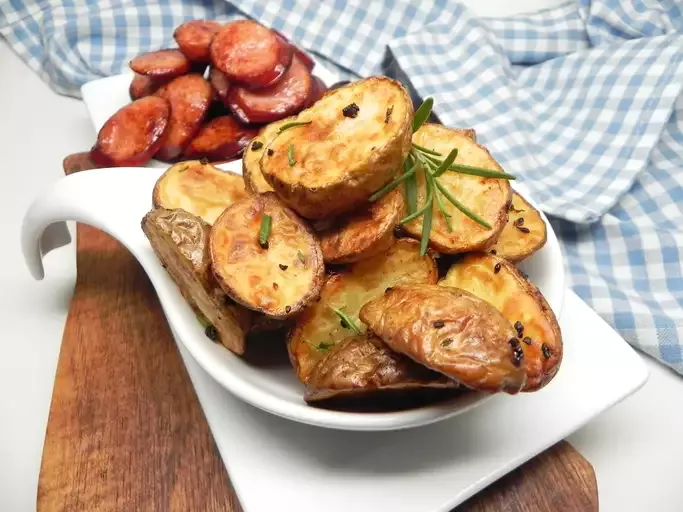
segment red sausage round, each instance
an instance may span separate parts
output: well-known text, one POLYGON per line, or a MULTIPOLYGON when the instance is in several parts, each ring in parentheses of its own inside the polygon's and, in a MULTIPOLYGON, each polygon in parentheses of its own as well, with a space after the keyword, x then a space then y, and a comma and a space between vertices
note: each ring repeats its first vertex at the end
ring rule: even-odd
POLYGON ((273 85, 281 79, 291 64, 294 48, 274 32, 260 24, 249 20, 241 20, 227 24, 217 33, 212 42, 210 48, 211 61, 214 66, 224 73, 230 81, 251 88, 263 88, 273 85))
POLYGON ((171 162, 177 159, 182 153, 185 147, 198 131, 207 113, 213 94, 211 86, 200 74, 189 74, 177 78, 162 87, 155 94, 169 101, 171 111, 167 132, 156 155, 157 159, 167 162, 171 162))
POLYGON ((149 96, 137 100, 125 106, 110 117, 100 130, 96 142, 91 151, 91 157, 98 166, 132 166, 143 165, 151 159, 159 148, 168 125, 170 113, 170 105, 166 99, 155 96, 149 96))
POLYGON ((184 74, 190 71, 191 63, 183 53, 175 49, 166 49, 144 54, 134 58, 130 63, 130 68, 138 74, 159 78, 173 78, 184 74))
POLYGON ((253 137, 257 135, 258 131, 241 126, 232 116, 223 116, 213 119, 203 126, 185 150, 184 157, 188 159, 200 159, 205 158, 211 161, 217 161, 230 160, 239 154, 249 143, 253 137))
POLYGON ((191 20, 177 27, 174 32, 173 36, 177 43, 181 52, 189 59, 193 61, 204 62, 208 62, 210 59, 209 47, 215 35, 221 29, 222 24, 218 22, 209 20, 191 20))
POLYGON ((268 123, 297 113, 305 107, 313 89, 313 81, 308 69, 295 57, 289 69, 280 82, 266 89, 252 90, 242 87, 231 87, 228 96, 227 102, 229 107, 239 120, 246 124, 263 123, 268 123))

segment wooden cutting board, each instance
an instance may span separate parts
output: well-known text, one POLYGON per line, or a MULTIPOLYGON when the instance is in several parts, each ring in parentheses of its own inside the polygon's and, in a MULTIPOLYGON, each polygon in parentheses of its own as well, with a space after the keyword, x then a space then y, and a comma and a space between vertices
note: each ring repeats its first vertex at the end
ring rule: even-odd
MULTIPOLYGON (((152 286, 139 264, 121 244, 93 227, 77 225, 77 281, 64 332, 49 417, 39 481, 37 503, 39 511, 241 511, 188 376, 152 286)), ((598 511, 597 484, 592 466, 566 442, 561 442, 461 505, 457 510, 487 512, 598 511)), ((82 170, 88 165, 75 165, 72 158, 68 171, 82 170)))

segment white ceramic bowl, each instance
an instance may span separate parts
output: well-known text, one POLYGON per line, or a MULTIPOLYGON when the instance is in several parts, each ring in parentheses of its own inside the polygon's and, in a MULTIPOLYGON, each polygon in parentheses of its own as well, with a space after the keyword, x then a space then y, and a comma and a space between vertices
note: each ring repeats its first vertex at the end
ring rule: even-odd
MULTIPOLYGON (((99 228, 116 238, 128 248, 144 268, 156 290, 165 313, 177 340, 184 345, 200 365, 219 383, 241 399, 261 409, 289 419, 323 427, 350 430, 397 430, 432 423, 466 411, 491 396, 480 393, 467 393, 446 402, 398 412, 366 413, 340 412, 310 407, 303 400, 303 387, 288 364, 263 367, 252 364, 207 339, 190 307, 186 304, 174 283, 159 263, 140 227, 141 218, 151 209, 152 187, 167 165, 153 161, 145 168, 121 168, 93 170, 72 175, 59 181, 35 201, 26 214, 22 232, 22 245, 27 264, 37 280, 43 277, 42 254, 71 241, 62 220, 77 220, 99 228)), ((564 268, 561 252, 554 233, 548 223, 548 238, 546 246, 520 266, 546 297, 553 310, 559 316, 564 296, 564 268)), ((131 73, 91 81, 82 87, 83 96, 96 130, 117 110, 130 101, 128 90, 131 73)), ((317 63, 315 71, 328 85, 336 81, 337 77, 317 63)), ((220 167, 241 173, 241 162, 234 162, 220 167)))
MULTIPOLYGON (((164 169, 152 168, 112 168, 87 171, 62 178, 35 201, 26 214, 22 230, 22 246, 29 269, 37 280, 43 277, 42 255, 53 247, 69 242, 58 222, 66 220, 76 220, 98 227, 123 243, 139 261, 156 289, 165 314, 176 336, 203 368, 224 387, 243 400, 261 409, 295 421, 331 428, 354 430, 394 430, 424 425, 459 414, 480 403, 489 395, 478 393, 467 393, 445 402, 397 412, 365 413, 341 412, 310 407, 303 400, 303 385, 298 382, 289 364, 261 367, 247 361, 208 339, 191 309, 184 300, 175 284, 160 264, 140 227, 141 218, 151 209, 152 188, 164 169)), ((543 292, 554 311, 559 314, 564 293, 564 274, 561 253, 556 237, 549 226, 548 239, 545 247, 524 263, 524 270, 543 292)), ((240 162, 234 162, 223 167, 239 172, 240 162)))

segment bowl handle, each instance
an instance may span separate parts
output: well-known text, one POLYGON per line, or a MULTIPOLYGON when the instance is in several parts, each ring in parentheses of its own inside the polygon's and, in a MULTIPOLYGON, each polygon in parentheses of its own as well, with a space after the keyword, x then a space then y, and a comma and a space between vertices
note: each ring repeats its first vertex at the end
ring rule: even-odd
POLYGON ((42 280, 44 276, 43 257, 52 250, 67 245, 71 242, 71 237, 65 221, 79 221, 101 229, 102 219, 106 219, 106 210, 111 208, 113 180, 120 181, 121 173, 137 170, 124 168, 107 168, 69 175, 58 180, 34 200, 24 216, 21 232, 21 243, 23 255, 31 275, 37 280, 42 280))

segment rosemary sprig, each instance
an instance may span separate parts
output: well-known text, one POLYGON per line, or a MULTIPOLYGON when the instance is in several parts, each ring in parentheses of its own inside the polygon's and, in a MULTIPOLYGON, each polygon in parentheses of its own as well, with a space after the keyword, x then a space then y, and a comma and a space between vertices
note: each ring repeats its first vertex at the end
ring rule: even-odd
POLYGON ((361 330, 354 322, 349 316, 340 309, 330 306, 330 308, 340 319, 342 327, 346 328, 352 331, 356 334, 361 334, 361 330))
MULTIPOLYGON (((493 179, 515 180, 515 176, 504 172, 455 163, 458 153, 458 148, 452 149, 445 158, 441 152, 414 143, 403 165, 403 173, 370 197, 370 201, 375 201, 405 182, 405 199, 407 206, 408 215, 399 221, 399 224, 405 224, 423 215, 423 223, 420 244, 420 254, 426 255, 433 218, 434 201, 441 212, 448 230, 453 231, 452 215, 448 213, 443 197, 466 216, 487 229, 491 229, 491 225, 452 195, 438 180, 447 171, 493 179), (417 174, 420 170, 423 174, 426 191, 425 203, 419 209, 417 203, 417 191, 418 187, 417 174)), ((414 113, 413 134, 426 122, 432 111, 433 99, 428 97, 414 113)))

